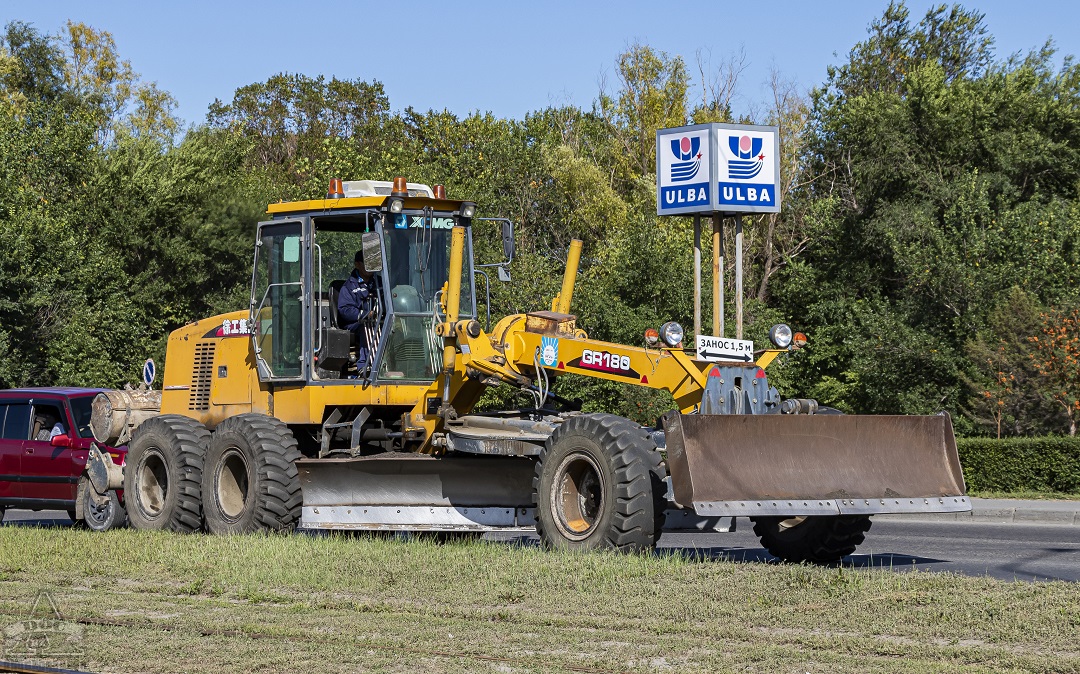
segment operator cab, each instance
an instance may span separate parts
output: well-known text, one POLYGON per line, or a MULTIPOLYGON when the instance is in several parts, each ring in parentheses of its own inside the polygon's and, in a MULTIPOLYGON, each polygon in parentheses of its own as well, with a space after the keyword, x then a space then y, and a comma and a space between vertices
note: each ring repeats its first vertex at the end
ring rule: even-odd
POLYGON ((432 382, 441 368, 442 340, 435 335, 443 288, 449 277, 452 227, 465 225, 467 234, 461 285, 460 316, 476 317, 472 262, 471 220, 476 207, 468 202, 446 200, 441 185, 434 189, 399 179, 393 183, 374 181, 333 182, 327 199, 271 205, 274 220, 260 223, 252 288, 252 325, 258 371, 262 381, 292 381, 329 384, 432 382), (348 331, 339 310, 342 291, 357 265, 355 258, 362 257, 362 266, 372 273, 366 313, 354 330, 348 331))

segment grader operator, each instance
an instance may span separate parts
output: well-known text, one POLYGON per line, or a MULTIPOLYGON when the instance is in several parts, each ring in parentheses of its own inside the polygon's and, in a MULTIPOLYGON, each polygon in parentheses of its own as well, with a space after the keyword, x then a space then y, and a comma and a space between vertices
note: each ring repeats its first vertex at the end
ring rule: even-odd
MULTIPOLYGON (((815 413, 814 401, 782 400, 763 369, 790 345, 790 330, 779 326, 775 346, 753 361, 704 362, 683 346, 683 329, 672 321, 640 347, 589 339, 570 312, 580 241, 572 246, 561 290, 550 310, 507 316, 488 331, 477 316, 471 236, 476 204, 446 198, 445 191, 396 179, 393 183, 332 181, 327 199, 272 204, 256 238, 250 308, 188 324, 169 335, 161 401, 153 394, 108 391, 96 400, 93 429, 101 442, 129 442, 125 467, 112 466, 107 453, 95 453, 89 471, 98 494, 123 487, 131 525, 140 528, 229 533, 307 528, 426 531, 536 531, 546 545, 565 548, 638 550, 653 547, 663 530, 691 526, 733 526, 735 516, 749 516, 766 549, 785 560, 827 563, 849 554, 862 542, 872 514, 969 510, 949 416, 864 416, 815 413), (655 429, 609 414, 583 414, 553 392, 554 379, 569 373, 667 390, 677 405, 655 429), (372 309, 348 331, 337 313, 341 290, 358 260, 370 275, 372 309), (532 398, 529 408, 474 412, 483 392, 491 386, 513 386, 532 398)), ((504 254, 513 256, 513 225, 503 221, 504 254)))

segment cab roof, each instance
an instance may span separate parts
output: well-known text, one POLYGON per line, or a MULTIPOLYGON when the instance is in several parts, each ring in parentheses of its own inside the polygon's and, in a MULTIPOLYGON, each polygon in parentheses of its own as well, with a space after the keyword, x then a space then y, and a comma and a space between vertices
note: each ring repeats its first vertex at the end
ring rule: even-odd
MULTIPOLYGON (((381 208, 390 196, 374 196, 330 198, 288 202, 284 201, 268 205, 267 213, 272 215, 293 214, 314 214, 357 209, 374 208, 381 208)), ((430 207, 434 212, 457 212, 464 201, 460 200, 438 199, 423 197, 405 197, 404 202, 404 210, 408 211, 424 209, 430 207)))

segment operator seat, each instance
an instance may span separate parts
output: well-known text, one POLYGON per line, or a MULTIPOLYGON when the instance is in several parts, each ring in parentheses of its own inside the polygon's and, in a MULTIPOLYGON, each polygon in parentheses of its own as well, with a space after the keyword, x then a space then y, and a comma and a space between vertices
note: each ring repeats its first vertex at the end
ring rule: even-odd
POLYGON ((329 291, 329 311, 331 327, 342 329, 339 322, 338 305, 338 301, 341 289, 347 281, 343 280, 334 280, 330 282, 329 291))
POLYGON ((329 286, 329 303, 327 315, 329 322, 321 336, 321 347, 317 358, 320 377, 326 379, 338 379, 346 376, 348 369, 355 361, 355 356, 351 353, 356 344, 356 333, 341 328, 338 307, 338 300, 340 292, 346 281, 342 280, 332 280, 329 286))

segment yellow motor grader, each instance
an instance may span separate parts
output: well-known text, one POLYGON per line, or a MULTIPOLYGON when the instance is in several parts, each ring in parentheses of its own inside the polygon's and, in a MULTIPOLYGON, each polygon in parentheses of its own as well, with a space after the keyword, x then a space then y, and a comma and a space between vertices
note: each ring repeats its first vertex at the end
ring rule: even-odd
MULTIPOLYGON (((161 395, 110 390, 96 399, 92 426, 100 442, 129 444, 125 466, 112 466, 107 453, 94 453, 88 470, 98 494, 122 487, 131 524, 137 528, 234 533, 295 528, 446 532, 535 531, 547 546, 582 549, 647 550, 667 530, 733 527, 735 516, 749 516, 765 548, 783 560, 828 563, 850 553, 862 542, 872 514, 969 510, 949 416, 865 416, 837 414, 809 400, 784 400, 769 382, 764 368, 792 345, 788 327, 774 328, 774 348, 728 360, 703 360, 684 344, 683 328, 673 321, 650 333, 640 347, 591 340, 570 312, 581 242, 572 244, 561 289, 549 310, 506 316, 489 329, 478 317, 472 234, 477 204, 446 198, 445 190, 398 180, 391 182, 333 180, 326 199, 272 204, 257 230, 250 308, 185 325, 169 336, 161 395), (651 428, 611 414, 584 413, 555 393, 554 381, 566 373, 670 391, 677 407, 651 428), (375 288, 371 310, 349 331, 338 314, 339 296, 360 259, 375 288), (475 411, 484 391, 493 386, 515 387, 529 403, 522 409, 475 411)), ((513 257, 513 224, 500 220, 506 261, 513 257)))

